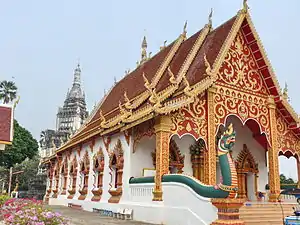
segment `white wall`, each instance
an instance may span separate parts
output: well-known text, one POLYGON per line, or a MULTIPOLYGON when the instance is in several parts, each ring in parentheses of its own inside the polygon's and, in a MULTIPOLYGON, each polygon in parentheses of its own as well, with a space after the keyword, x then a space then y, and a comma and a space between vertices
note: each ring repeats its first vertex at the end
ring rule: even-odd
POLYGON ((137 145, 136 147, 136 151, 133 153, 132 149, 130 152, 131 158, 131 163, 130 176, 128 177, 142 177, 143 169, 146 168, 154 168, 153 162, 152 155, 151 153, 155 151, 156 145, 155 139, 155 135, 153 135, 149 138, 150 137, 143 137, 137 145))
POLYGON ((191 145, 195 143, 195 141, 194 137, 190 135, 186 135, 180 138, 176 135, 175 134, 172 138, 176 143, 182 155, 185 155, 183 172, 184 174, 193 175, 192 163, 191 161, 190 146, 191 145))
MULTIPOLYGON (((235 144, 233 148, 233 159, 236 160, 239 154, 243 149, 243 145, 246 144, 249 150, 254 158, 255 162, 258 163, 259 176, 258 181, 258 191, 266 192, 265 191, 265 186, 268 182, 268 169, 266 165, 266 154, 264 149, 253 137, 253 135, 251 131, 246 125, 244 127, 243 125, 237 117, 231 116, 227 118, 227 124, 232 123, 233 123, 234 129, 236 132, 236 140, 235 144)), ((252 181, 248 180, 248 183, 252 181)), ((254 181, 253 184, 254 186, 254 181)))

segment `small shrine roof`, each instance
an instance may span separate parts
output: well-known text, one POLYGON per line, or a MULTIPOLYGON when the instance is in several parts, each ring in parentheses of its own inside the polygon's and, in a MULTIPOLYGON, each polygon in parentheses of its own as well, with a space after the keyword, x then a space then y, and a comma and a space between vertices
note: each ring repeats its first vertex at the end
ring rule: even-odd
POLYGON ((12 107, 8 105, 4 105, 0 104, 0 144, 11 144, 13 137, 13 111, 12 107))

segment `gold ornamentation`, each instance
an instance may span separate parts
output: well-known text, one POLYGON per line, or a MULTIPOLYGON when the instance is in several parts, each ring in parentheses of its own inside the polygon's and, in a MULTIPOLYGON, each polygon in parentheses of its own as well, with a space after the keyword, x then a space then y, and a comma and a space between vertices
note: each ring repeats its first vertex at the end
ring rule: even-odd
POLYGON ((102 139, 105 146, 106 151, 109 152, 109 146, 111 142, 111 137, 109 136, 105 139, 104 135, 102 138, 102 139))
POLYGON ((112 179, 112 170, 113 172, 112 166, 115 165, 117 169, 115 172, 116 173, 115 175, 117 179, 117 189, 115 190, 111 190, 112 186, 111 182, 115 182, 111 179, 109 192, 111 195, 110 199, 107 201, 110 203, 118 203, 122 195, 122 179, 123 175, 124 159, 124 153, 120 139, 118 139, 116 144, 112 152, 109 153, 109 166, 111 177, 112 179))
POLYGON ((142 75, 144 80, 144 85, 147 90, 150 91, 151 94, 150 84, 147 78, 146 77, 144 71, 142 75))
POLYGON ((215 142, 216 138, 216 133, 215 114, 215 103, 214 99, 216 94, 216 87, 214 86, 210 88, 209 88, 207 92, 207 113, 208 117, 207 126, 207 135, 208 133, 207 140, 208 148, 204 155, 204 175, 205 183, 212 185, 216 183, 216 146, 215 142))
POLYGON ((265 95, 267 95, 267 90, 264 82, 260 74, 256 63, 250 49, 247 45, 242 34, 239 32, 236 38, 232 43, 225 58, 221 68, 219 72, 219 77, 218 81, 233 86, 242 90, 244 89, 248 91, 255 92, 265 95))
POLYGON ((133 153, 135 153, 137 146, 141 139, 146 136, 150 138, 151 137, 155 134, 154 127, 154 120, 150 120, 132 128, 133 130, 133 153))
POLYGON ((132 109, 132 104, 130 102, 129 97, 128 99, 127 94, 128 93, 124 92, 125 107, 125 108, 130 109, 132 109))
POLYGON ((176 133, 181 137, 185 134, 188 133, 192 135, 195 139, 199 139, 200 137, 204 140, 206 141, 207 139, 207 121, 206 116, 207 118, 206 109, 207 102, 203 97, 200 96, 196 97, 194 102, 186 106, 181 108, 177 111, 170 114, 172 122, 172 127, 171 132, 176 133))
POLYGON ((270 96, 268 99, 268 104, 270 120, 270 126, 272 139, 271 140, 271 146, 268 151, 269 172, 269 178, 270 192, 269 201, 277 201, 279 193, 280 193, 280 185, 278 155, 278 135, 277 131, 276 114, 276 106, 273 98, 270 96))
POLYGON ((156 119, 155 129, 156 139, 156 165, 155 184, 154 193, 153 191, 154 196, 153 201, 162 201, 162 187, 161 180, 163 175, 169 173, 169 139, 171 132, 171 119, 167 116, 161 116, 156 119), (159 193, 158 197, 157 193, 159 193))
POLYGON ((130 138, 132 134, 132 129, 126 129, 128 130, 124 130, 124 136, 126 141, 129 147, 130 142, 130 138))
POLYGON ((177 84, 175 76, 171 70, 171 69, 169 65, 168 69, 167 69, 170 76, 169 80, 171 84, 177 84))
POLYGON ((243 123, 245 123, 247 119, 252 119, 257 121, 260 125, 262 130, 260 131, 265 133, 268 141, 270 141, 270 129, 269 114, 269 110, 267 106, 267 99, 263 97, 255 96, 228 88, 220 86, 217 86, 217 92, 214 97, 215 109, 215 125, 224 124, 226 116, 232 114, 238 116, 243 123))
MULTIPOLYGON (((177 144, 176 143, 173 139, 170 140, 169 149, 169 167, 173 167, 177 168, 178 172, 176 173, 181 174, 183 173, 183 171, 185 155, 182 155, 179 149, 177 144)), ((153 164, 156 168, 156 157, 157 153, 156 152, 156 148, 155 151, 151 153, 153 162, 153 164)))
POLYGON ((277 140, 278 145, 278 149, 279 153, 280 151, 284 153, 288 151, 289 151, 293 154, 300 153, 300 139, 296 137, 294 133, 289 129, 288 130, 288 125, 281 115, 278 112, 276 115, 276 119, 277 125, 276 123, 278 138, 278 142, 277 140))
POLYGON ((249 8, 247 2, 247 0, 243 0, 243 9, 242 10, 246 13, 247 13, 249 8))

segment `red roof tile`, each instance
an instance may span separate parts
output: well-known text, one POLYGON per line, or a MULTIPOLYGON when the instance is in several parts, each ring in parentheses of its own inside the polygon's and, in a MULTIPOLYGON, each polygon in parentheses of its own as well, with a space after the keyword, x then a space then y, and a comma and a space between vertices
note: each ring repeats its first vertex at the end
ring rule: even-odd
POLYGON ((0 142, 10 142, 12 141, 11 132, 12 134, 11 130, 13 122, 12 119, 12 107, 0 106, 0 142))

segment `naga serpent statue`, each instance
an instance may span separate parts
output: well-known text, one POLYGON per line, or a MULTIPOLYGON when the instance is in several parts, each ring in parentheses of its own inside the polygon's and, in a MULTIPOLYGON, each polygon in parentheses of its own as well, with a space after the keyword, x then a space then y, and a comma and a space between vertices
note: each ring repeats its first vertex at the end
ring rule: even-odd
MULTIPOLYGON (((166 174, 162 176, 162 182, 175 182, 184 184, 188 186, 194 190, 197 194, 203 197, 212 198, 235 198, 237 191, 237 175, 236 171, 235 166, 229 153, 234 145, 235 143, 235 138, 236 134, 231 123, 228 128, 221 137, 218 143, 218 152, 219 162, 222 178, 221 184, 212 185, 208 185, 201 182, 197 179, 191 176, 183 174, 166 174)), ((129 182, 130 184, 145 183, 154 183, 154 177, 152 176, 150 177, 130 178, 129 182)))

